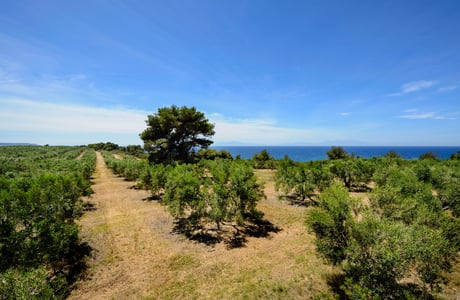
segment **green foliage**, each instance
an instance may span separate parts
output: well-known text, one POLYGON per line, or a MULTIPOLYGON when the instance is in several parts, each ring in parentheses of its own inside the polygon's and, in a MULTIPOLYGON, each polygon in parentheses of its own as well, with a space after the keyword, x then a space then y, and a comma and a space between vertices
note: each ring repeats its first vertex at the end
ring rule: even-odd
POLYGON ((254 164, 254 168, 259 169, 274 169, 276 164, 274 158, 270 155, 266 149, 264 149, 258 154, 254 154, 252 158, 252 160, 254 164))
POLYGON ((351 278, 345 278, 345 282, 340 287, 340 288, 345 294, 348 298, 348 299, 359 300, 378 300, 380 299, 378 295, 371 289, 367 287, 360 284, 354 283, 351 278))
POLYGON ((144 157, 144 149, 139 145, 129 145, 125 147, 121 147, 121 150, 125 152, 126 154, 137 157, 144 157))
POLYGON ((313 174, 313 178, 316 188, 318 191, 322 191, 327 188, 331 185, 334 179, 334 177, 330 170, 330 168, 327 163, 328 162, 324 162, 318 161, 320 162, 311 162, 309 163, 309 167, 311 171, 313 174))
MULTIPOLYGON (((337 191, 331 194, 331 189, 326 189, 320 196, 320 203, 308 212, 307 223, 310 229, 316 234, 318 252, 331 263, 342 267, 345 277, 345 282, 340 289, 349 297, 355 299, 389 298, 391 299, 428 297, 431 292, 438 290, 445 281, 444 274, 449 271, 460 245, 460 224, 457 211, 460 170, 455 161, 423 160, 404 161, 399 158, 384 157, 372 160, 370 166, 376 186, 371 194, 369 207, 357 206, 352 203, 347 206, 347 193, 337 191), (412 284, 402 284, 409 279, 412 284)), ((348 165, 358 160, 355 159, 333 161, 335 175, 341 176, 338 170, 348 168, 348 174, 353 174, 353 166, 348 165)))
POLYGON ((449 182, 447 182, 439 192, 439 198, 442 203, 443 207, 451 209, 452 213, 455 217, 460 217, 460 179, 456 178, 452 178, 449 182))
POLYGON ((163 199, 163 203, 166 204, 173 217, 178 218, 188 217, 189 220, 198 221, 200 216, 204 215, 206 207, 206 203, 203 201, 204 195, 201 186, 200 177, 203 175, 196 165, 181 164, 177 166, 168 173, 165 188, 165 194, 163 199))
POLYGON ((157 164, 153 164, 144 168, 141 173, 139 180, 139 186, 143 188, 150 189, 154 197, 160 197, 161 192, 164 190, 167 180, 168 172, 173 168, 171 165, 157 164))
POLYGON ((5 172, 0 175, 0 262, 0 295, 5 295, 3 299, 42 299, 63 298, 68 289, 67 277, 56 274, 67 275, 78 256, 76 252, 79 248, 78 227, 74 221, 82 215, 82 203, 79 197, 91 194, 90 179, 95 167, 96 156, 94 150, 89 150, 77 160, 76 158, 84 149, 80 147, 47 147, 1 147, 0 152, 0 159, 7 162, 5 172))
POLYGON ((349 241, 352 227, 354 223, 352 213, 358 203, 350 198, 347 191, 337 184, 334 184, 322 192, 317 206, 309 210, 307 216, 307 225, 317 235, 316 245, 319 252, 330 262, 335 265, 339 264, 346 258, 346 251, 349 241))
POLYGON ((346 188, 350 190, 353 186, 358 187, 362 186, 366 186, 371 179, 374 171, 373 167, 370 161, 360 158, 351 158, 345 159, 335 160, 330 168, 331 172, 341 180, 346 188))
POLYGON ((195 107, 178 107, 174 105, 170 107, 165 107, 158 109, 157 113, 148 116, 147 128, 139 135, 144 142, 144 149, 150 153, 149 161, 157 163, 169 163, 174 161, 185 162, 192 162, 195 150, 198 148, 204 149, 213 143, 208 138, 214 135, 214 125, 210 123, 205 117, 203 113, 197 111, 195 107))
POLYGON ((121 147, 120 146, 114 143, 110 142, 105 142, 107 143, 99 142, 101 143, 88 144, 88 148, 95 149, 93 150, 100 151, 102 150, 107 151, 112 151, 117 150, 121 147))
POLYGON ((179 164, 175 166, 162 164, 151 164, 128 157, 121 159, 114 158, 112 154, 104 151, 104 157, 109 167, 117 174, 131 180, 138 180, 138 186, 150 189, 154 197, 160 197, 164 190, 162 201, 167 207, 174 218, 185 220, 188 230, 192 230, 201 223, 208 222, 214 222, 219 229, 222 222, 233 222, 239 226, 247 220, 260 214, 255 209, 257 201, 263 197, 262 187, 258 184, 252 168, 248 162, 220 159, 213 161, 203 161, 199 164, 179 164))
POLYGON ((453 160, 460 160, 460 150, 457 151, 457 152, 451 155, 450 159, 453 160))
POLYGON ((64 299, 63 295, 56 295, 56 291, 53 287, 53 285, 49 280, 46 273, 47 272, 45 268, 37 268, 24 271, 20 271, 12 269, 0 274, 0 299, 10 300, 17 299, 64 299))
POLYGON ((228 159, 232 160, 233 158, 231 154, 227 151, 223 150, 216 151, 218 150, 206 148, 208 149, 202 149, 196 153, 196 158, 198 161, 205 160, 228 159))
POLYGON ((348 276, 354 282, 366 287, 371 288, 377 295, 388 295, 389 291, 395 293, 398 289, 398 283, 409 270, 407 261, 408 255, 405 248, 408 236, 406 229, 402 224, 382 222, 367 216, 362 222, 357 223, 353 231, 353 239, 350 240, 350 245, 347 252, 347 260, 344 268, 348 276))
POLYGON ((422 160, 428 159, 431 160, 437 160, 438 158, 437 154, 433 152, 426 152, 428 153, 424 153, 419 156, 419 159, 422 160))
POLYGON ((296 165, 291 159, 286 157, 284 159, 279 161, 277 165, 277 170, 275 174, 275 188, 277 191, 281 191, 285 194, 289 194, 293 190, 294 186, 294 169, 296 165))
POLYGON ((228 209, 229 213, 229 218, 227 219, 234 220, 238 225, 242 225, 247 219, 259 218, 260 214, 256 209, 257 202, 264 197, 263 186, 259 184, 251 166, 243 161, 241 161, 230 164, 230 174, 228 182, 228 193, 229 191, 231 201, 228 209))
POLYGON ((231 222, 237 225, 243 225, 246 220, 256 218, 261 215, 256 209, 257 202, 264 196, 262 188, 258 183, 251 167, 247 162, 241 161, 218 160, 204 162, 200 165, 181 164, 169 170, 166 177, 165 192, 162 202, 167 206, 174 218, 187 220, 187 230, 193 230, 199 223, 214 222, 219 230, 222 222, 231 222))
POLYGON ((402 156, 400 154, 393 150, 390 150, 389 152, 384 155, 384 157, 394 159, 402 159, 402 156))
POLYGON ((327 155, 330 160, 334 160, 347 158, 351 156, 345 151, 343 147, 332 146, 330 150, 327 153, 327 155))
MULTIPOLYGON (((134 181, 145 175, 146 171, 148 168, 148 164, 145 160, 141 160, 135 157, 128 155, 124 155, 123 159, 119 159, 115 158, 113 154, 109 152, 104 151, 102 153, 108 167, 116 174, 120 176, 125 178, 130 181, 134 181)), ((150 183, 141 181, 141 187, 143 183, 148 187, 150 183)))
POLYGON ((305 198, 310 197, 317 191, 321 191, 328 187, 332 182, 333 178, 329 169, 321 162, 299 163, 295 163, 288 158, 286 158, 277 162, 277 171, 275 175, 275 189, 282 192, 287 195, 294 195, 294 197, 299 198, 303 201, 305 198))

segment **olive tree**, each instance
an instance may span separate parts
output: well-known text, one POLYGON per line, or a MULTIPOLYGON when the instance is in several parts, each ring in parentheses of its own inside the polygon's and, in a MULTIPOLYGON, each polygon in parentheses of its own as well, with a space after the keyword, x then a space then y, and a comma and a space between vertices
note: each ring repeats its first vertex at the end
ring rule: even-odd
POLYGON ((180 164, 170 169, 166 177, 165 192, 163 199, 163 203, 168 206, 169 210, 174 218, 183 220, 186 226, 185 231, 191 232, 201 224, 212 222, 216 224, 219 231, 222 223, 229 222, 237 226, 242 226, 245 222, 257 219, 263 216, 256 209, 257 202, 264 197, 263 186, 259 184, 252 168, 248 162, 242 161, 221 160, 219 161, 205 161, 199 164, 180 164))
POLYGON ((319 199, 318 205, 307 211, 307 224, 310 230, 315 233, 317 250, 329 262, 342 268, 346 280, 341 289, 353 299, 399 299, 408 297, 426 298, 439 289, 457 254, 459 242, 458 231, 460 225, 457 218, 444 211, 439 198, 432 194, 431 185, 418 178, 415 172, 409 167, 404 168, 390 167, 385 170, 381 169, 376 181, 377 187, 370 196, 371 206, 361 204, 349 196, 347 190, 340 185, 335 184, 324 190, 319 199), (405 284, 408 279, 414 284, 405 284))

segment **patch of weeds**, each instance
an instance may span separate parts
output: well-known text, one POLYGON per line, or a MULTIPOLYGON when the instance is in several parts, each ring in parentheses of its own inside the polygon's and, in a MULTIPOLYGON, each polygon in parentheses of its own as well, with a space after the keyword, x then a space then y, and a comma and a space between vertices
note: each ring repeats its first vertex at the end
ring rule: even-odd
POLYGON ((169 259, 168 268, 174 271, 187 269, 197 267, 201 264, 200 263, 199 259, 194 256, 190 254, 176 254, 176 255, 169 259))

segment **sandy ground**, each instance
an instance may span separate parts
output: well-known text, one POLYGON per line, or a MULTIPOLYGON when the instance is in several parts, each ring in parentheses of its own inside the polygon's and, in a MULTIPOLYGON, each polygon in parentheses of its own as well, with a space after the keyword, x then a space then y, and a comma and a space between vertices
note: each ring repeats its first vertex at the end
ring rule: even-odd
POLYGON ((132 188, 134 184, 112 174, 106 165, 100 153, 97 153, 97 164, 93 187, 94 193, 88 201, 94 205, 94 210, 87 212, 80 221, 82 232, 82 239, 90 244, 93 250, 89 263, 88 278, 79 283, 68 299, 246 299, 265 298, 308 299, 319 293, 330 295, 324 277, 331 273, 331 269, 325 265, 316 257, 311 235, 306 231, 304 224, 305 208, 288 205, 278 202, 273 186, 272 173, 268 171, 259 172, 258 176, 266 181, 266 193, 268 197, 259 204, 259 209, 263 211, 266 219, 280 230, 263 237, 247 236, 243 246, 229 250, 224 241, 211 246, 198 242, 189 240, 180 235, 172 233, 173 221, 165 207, 154 201, 148 201, 149 192, 132 188))

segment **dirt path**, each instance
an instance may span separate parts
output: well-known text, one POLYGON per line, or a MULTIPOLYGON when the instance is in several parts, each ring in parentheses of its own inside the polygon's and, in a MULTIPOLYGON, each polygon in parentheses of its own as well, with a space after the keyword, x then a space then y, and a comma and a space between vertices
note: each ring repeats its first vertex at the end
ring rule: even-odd
POLYGON ((76 159, 79 160, 86 154, 87 150, 86 148, 85 150, 84 150, 78 155, 76 159))
POLYGON ((244 247, 228 250, 223 242, 210 246, 189 240, 182 236, 171 233, 173 226, 173 221, 165 207, 154 201, 146 201, 150 192, 133 189, 134 183, 126 181, 112 174, 105 164, 101 154, 97 152, 97 165, 93 189, 95 193, 89 200, 94 204, 94 210, 86 213, 80 222, 83 240, 87 241, 94 250, 89 263, 89 277, 80 283, 68 299, 252 299, 263 298, 308 299, 319 293, 329 293, 324 277, 332 271, 316 257, 311 235, 305 230, 304 223, 305 208, 285 205, 276 200, 270 174, 263 174, 269 181, 266 186, 269 197, 260 203, 259 209, 263 211, 267 219, 282 230, 262 238, 248 237, 244 247))
POLYGON ((141 293, 145 281, 154 280, 154 274, 149 271, 155 257, 154 238, 158 233, 153 231, 154 219, 160 217, 167 223, 172 221, 161 206, 144 200, 151 195, 146 191, 133 189, 133 182, 126 181, 114 175, 107 167, 100 153, 97 153, 97 164, 93 188, 94 193, 90 200, 94 207, 94 211, 87 212, 81 220, 82 232, 83 239, 89 242, 94 251, 90 263, 90 278, 80 284, 78 289, 73 292, 70 299, 100 299, 123 298, 141 293))

